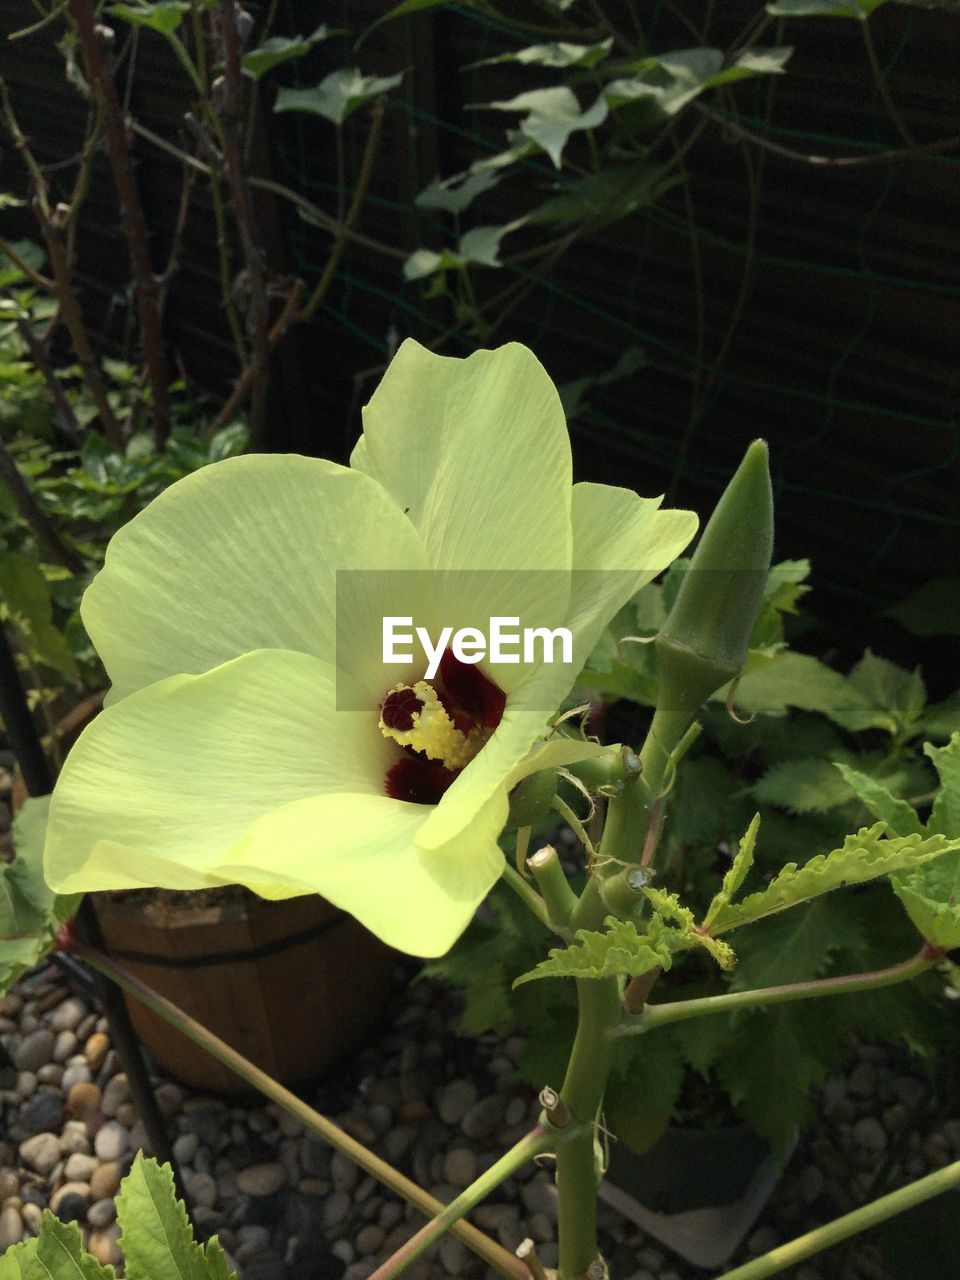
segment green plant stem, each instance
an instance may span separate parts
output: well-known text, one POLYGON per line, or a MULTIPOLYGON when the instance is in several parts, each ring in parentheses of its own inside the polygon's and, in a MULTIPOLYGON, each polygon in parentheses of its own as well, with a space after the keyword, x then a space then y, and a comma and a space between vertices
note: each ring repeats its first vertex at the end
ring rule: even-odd
POLYGON ((405 1243, 372 1274, 371 1280, 393 1280, 490 1194, 494 1189, 535 1156, 544 1152, 554 1145, 555 1139, 549 1130, 541 1125, 537 1125, 405 1243))
POLYGON ((852 1236, 874 1227, 902 1212, 960 1185, 960 1160, 882 1197, 785 1244, 721 1276, 718 1280, 764 1280, 852 1236))
POLYGON ((311 318, 326 296, 347 245, 349 233, 355 225, 364 203, 373 171, 374 164, 382 136, 385 111, 384 100, 380 99, 373 107, 370 129, 362 158, 358 179, 350 205, 332 246, 323 271, 311 295, 303 309, 301 319, 307 321, 311 318))
MULTIPOLYGON (((87 964, 101 972, 163 1018, 258 1091, 298 1119, 305 1127, 344 1154, 366 1172, 425 1214, 433 1217, 444 1210, 443 1204, 296 1096, 171 1002, 150 988, 107 955, 75 939, 70 942, 70 950, 87 964)), ((517 1258, 470 1224, 460 1221, 450 1228, 469 1248, 500 1274, 514 1280, 529 1280, 529 1271, 517 1258)))
POLYGON ((578 900, 564 872, 556 851, 552 846, 546 846, 527 859, 527 865, 536 879, 541 891, 551 925, 562 937, 570 938, 569 923, 573 912, 576 908, 578 900))
POLYGON ((545 902, 509 862, 505 860, 503 874, 504 881, 517 895, 537 918, 549 928, 553 928, 550 920, 545 902))
POLYGON ((744 1009, 765 1007, 796 1000, 846 994, 885 987, 913 979, 943 959, 944 951, 926 944, 917 954, 902 962, 880 970, 725 994, 663 1004, 647 1005, 641 1014, 624 1022, 615 1032, 616 1036, 646 1033, 655 1028, 698 1017, 730 1013, 744 1009))
POLYGON ((861 22, 861 27, 866 53, 876 87, 892 123, 906 144, 913 149, 917 146, 917 141, 905 122, 890 93, 884 72, 880 64, 869 21, 865 16, 861 22))

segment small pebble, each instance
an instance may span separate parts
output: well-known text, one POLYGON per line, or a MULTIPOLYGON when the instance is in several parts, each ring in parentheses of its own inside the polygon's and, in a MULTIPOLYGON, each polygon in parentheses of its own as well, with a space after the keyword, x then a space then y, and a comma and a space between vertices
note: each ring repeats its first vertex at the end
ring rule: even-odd
POLYGON ((100 1165, 90 1177, 90 1190, 91 1196, 95 1201, 114 1197, 119 1189, 122 1173, 120 1164, 116 1162, 110 1162, 100 1165))
POLYGON ((106 1122, 98 1131, 94 1139, 94 1149, 99 1159, 106 1162, 118 1160, 130 1147, 130 1135, 126 1129, 114 1119, 106 1122))
POLYGON ((59 1140, 54 1133, 40 1133, 28 1139, 20 1145, 19 1152, 21 1160, 31 1169, 43 1176, 48 1175, 60 1160, 59 1140))
POLYGON ((116 1205, 114 1199, 102 1199, 92 1203, 87 1212, 87 1220, 92 1228, 103 1229, 115 1220, 116 1214, 116 1205))
POLYGON ((437 1105, 438 1113, 445 1124, 452 1126, 458 1125, 477 1100, 477 1088, 470 1080, 454 1080, 443 1089, 438 1099, 437 1105))
POLYGON ((282 1166, 276 1163, 266 1163, 252 1166, 239 1171, 236 1178, 237 1189, 244 1194, 259 1197, 269 1196, 277 1192, 286 1184, 287 1176, 282 1166))
POLYGON ((103 1065, 110 1047, 109 1037, 101 1032, 96 1032, 88 1038, 84 1047, 84 1057, 91 1072, 96 1073, 103 1065))
POLYGON ((51 1061, 55 1043, 55 1034, 46 1028, 40 1028, 25 1037, 14 1056, 15 1065, 19 1071, 37 1072, 51 1061))

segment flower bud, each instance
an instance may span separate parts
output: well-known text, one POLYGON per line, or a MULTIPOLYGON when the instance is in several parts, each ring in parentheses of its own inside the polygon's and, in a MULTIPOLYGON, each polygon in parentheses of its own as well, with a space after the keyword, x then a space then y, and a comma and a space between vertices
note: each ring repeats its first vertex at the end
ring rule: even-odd
POLYGON ((741 672, 748 656, 749 640, 759 612, 771 560, 773 533, 773 508, 766 442, 757 439, 749 446, 741 464, 724 491, 702 535, 668 615, 656 638, 660 687, 657 710, 668 714, 677 734, 682 733, 706 698, 741 672))

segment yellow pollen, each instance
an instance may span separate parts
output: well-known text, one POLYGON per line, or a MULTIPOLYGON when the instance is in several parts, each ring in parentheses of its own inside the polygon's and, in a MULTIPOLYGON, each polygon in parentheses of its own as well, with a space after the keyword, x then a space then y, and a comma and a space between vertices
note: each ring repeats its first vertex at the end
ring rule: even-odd
POLYGON ((408 729, 402 730, 388 726, 380 718, 379 727, 383 735, 403 746, 408 746, 434 760, 440 761, 448 770, 461 770, 474 756, 481 747, 483 739, 482 731, 474 730, 468 735, 457 729, 432 686, 422 680, 409 687, 399 683, 391 692, 401 692, 410 687, 422 704, 422 710, 412 713, 413 725, 408 729))

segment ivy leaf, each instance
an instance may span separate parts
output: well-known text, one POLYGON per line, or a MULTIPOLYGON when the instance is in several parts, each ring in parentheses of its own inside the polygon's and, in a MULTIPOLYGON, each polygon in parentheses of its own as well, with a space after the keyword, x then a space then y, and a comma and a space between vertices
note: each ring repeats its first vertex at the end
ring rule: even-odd
POLYGON ((196 1242, 183 1202, 176 1198, 172 1171, 169 1165, 161 1165, 153 1158, 146 1158, 139 1153, 128 1176, 123 1180, 116 1200, 118 1221, 121 1227, 120 1245, 125 1257, 125 1274, 128 1280, 154 1280, 161 1276, 166 1280, 230 1280, 234 1273, 228 1271, 224 1252, 214 1237, 204 1246, 196 1242))
POLYGON ((256 81, 265 74, 282 63, 305 56, 313 46, 327 38, 331 33, 325 24, 321 24, 311 35, 304 37, 289 37, 277 36, 269 38, 264 44, 246 53, 242 59, 243 70, 256 81))
POLYGON ((387 77, 365 76, 356 67, 340 69, 329 74, 315 88, 301 89, 285 88, 280 90, 274 108, 276 112, 296 111, 322 116, 340 126, 349 115, 368 101, 380 96, 400 84, 403 78, 403 72, 387 77))
POLYGON ((766 5, 766 11, 771 15, 792 17, 809 16, 825 16, 854 18, 864 20, 887 0, 777 0, 766 5))
POLYGON ((56 895, 49 889, 43 876, 43 849, 50 796, 27 799, 15 819, 13 833, 15 856, 12 862, 0 866, 0 993, 10 987, 20 976, 50 950, 57 929, 76 911, 81 895, 56 895))
POLYGON ((912 806, 904 800, 895 797, 884 783, 861 772, 841 762, 834 762, 833 767, 838 771, 866 808, 877 818, 884 822, 892 833, 902 836, 921 833, 922 828, 916 813, 912 806))
POLYGON ((110 14, 134 26, 150 28, 165 36, 172 34, 181 24, 184 14, 189 11, 189 5, 178 0, 163 0, 163 2, 151 5, 116 4, 109 7, 110 14))
POLYGON ((674 115, 707 90, 760 74, 781 73, 792 52, 791 48, 756 49, 742 52, 726 67, 722 50, 711 48, 688 48, 644 59, 632 66, 633 75, 610 82, 604 92, 612 109, 643 99, 651 100, 666 115, 674 115))
POLYGON ((960 577, 950 576, 930 580, 897 605, 887 611, 887 615, 894 618, 909 631, 918 636, 941 635, 960 635, 960 577))
POLYGON ((597 128, 608 116, 607 98, 602 94, 589 109, 583 111, 573 91, 565 85, 551 88, 525 92, 512 99, 476 105, 499 111, 526 112, 525 118, 519 125, 519 132, 534 142, 548 154, 557 169, 561 166, 563 150, 574 132, 597 128))
POLYGON ((754 851, 760 823, 760 814, 756 813, 739 845, 731 866, 725 875, 720 889, 713 899, 704 919, 704 927, 711 930, 716 919, 732 901, 742 885, 754 861, 754 851))
POLYGON ((831 761, 823 759, 807 759, 781 762, 773 766, 752 788, 756 800, 785 809, 795 814, 822 813, 848 802, 851 798, 849 785, 831 761))
POLYGON ((483 66, 514 62, 526 65, 536 65, 551 68, 562 68, 575 67, 592 68, 605 59, 612 48, 613 38, 587 45, 563 42, 554 42, 530 46, 470 64, 467 69, 483 66))
POLYGON ((403 273, 406 280, 413 281, 440 272, 452 269, 459 269, 469 264, 496 267, 502 266, 499 256, 500 243, 505 236, 525 223, 526 218, 520 218, 503 225, 472 228, 461 237, 456 251, 445 249, 439 252, 423 249, 416 250, 404 263, 403 273))
POLYGON ((9 1248, 0 1258, 0 1280, 114 1280, 115 1272, 111 1266, 103 1266, 84 1250, 80 1228, 74 1223, 63 1223, 49 1211, 44 1211, 38 1237, 9 1248))
POLYGON ((541 961, 533 970, 518 977, 513 984, 515 988, 529 981, 550 977, 568 977, 596 979, 620 975, 635 977, 657 968, 670 969, 672 962, 670 945, 660 936, 663 930, 652 930, 647 934, 640 934, 632 921, 621 921, 610 915, 605 921, 605 932, 577 929, 574 942, 567 947, 551 949, 547 960, 541 961))
POLYGON ((750 923, 849 884, 859 884, 891 873, 912 870, 931 860, 960 849, 960 839, 949 840, 939 835, 925 836, 885 837, 885 823, 879 823, 846 837, 842 846, 826 855, 819 855, 800 868, 794 863, 788 863, 766 888, 745 898, 738 904, 725 904, 713 916, 710 929, 714 934, 750 923))

